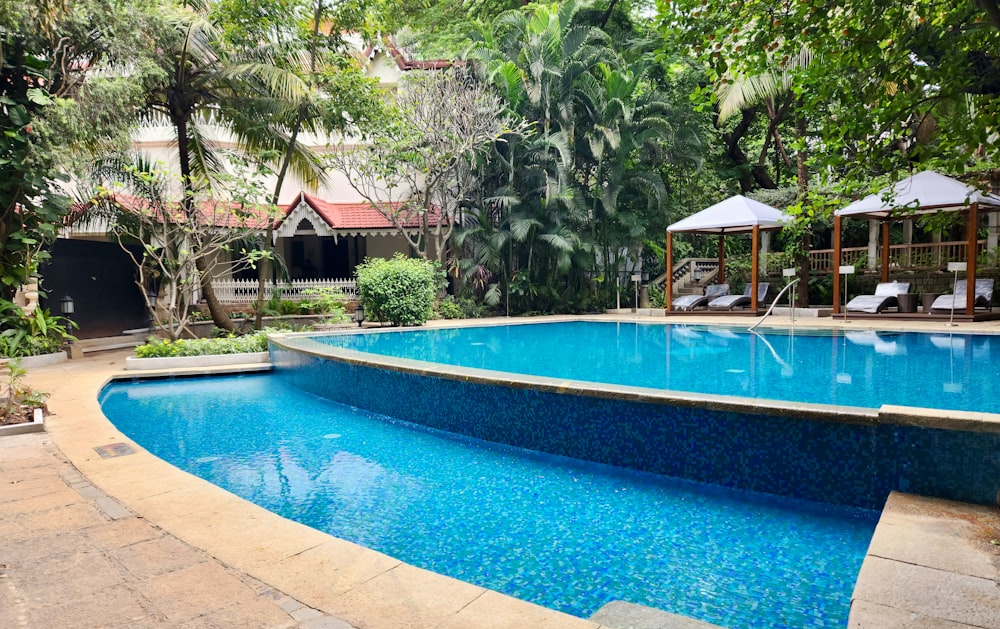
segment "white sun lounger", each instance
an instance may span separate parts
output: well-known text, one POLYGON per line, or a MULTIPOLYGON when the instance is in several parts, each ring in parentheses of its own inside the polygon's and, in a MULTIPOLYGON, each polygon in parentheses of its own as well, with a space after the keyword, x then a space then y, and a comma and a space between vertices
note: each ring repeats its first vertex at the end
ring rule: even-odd
POLYGON ((910 284, 906 282, 894 282, 878 283, 874 295, 859 295, 850 300, 845 307, 848 312, 865 312, 874 314, 881 312, 884 308, 898 305, 898 295, 909 292, 910 284))
MULTIPOLYGON (((932 304, 931 309, 948 311, 955 310, 962 310, 966 307, 967 297, 967 280, 962 279, 956 282, 954 294, 940 295, 932 304)), ((978 307, 992 309, 992 301, 994 286, 994 279, 990 278, 975 279, 975 286, 974 307, 978 307)))

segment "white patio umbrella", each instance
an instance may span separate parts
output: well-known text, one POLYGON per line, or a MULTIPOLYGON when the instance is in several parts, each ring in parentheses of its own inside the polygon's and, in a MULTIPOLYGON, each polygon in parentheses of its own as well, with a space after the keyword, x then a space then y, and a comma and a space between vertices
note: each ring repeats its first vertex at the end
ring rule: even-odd
POLYGON ((673 264, 672 233, 702 233, 719 235, 719 281, 725 281, 725 268, 724 264, 725 250, 724 239, 726 234, 751 232, 753 241, 752 250, 752 276, 751 311, 756 312, 758 306, 757 302, 759 231, 775 231, 792 219, 778 209, 740 195, 736 195, 668 226, 666 236, 666 310, 671 311, 672 293, 672 272, 673 264))
MULTIPOLYGON (((834 232, 833 236, 834 252, 833 269, 839 268, 841 260, 841 222, 844 217, 877 219, 882 221, 882 282, 888 281, 889 258, 889 222, 896 217, 908 218, 913 215, 935 213, 941 211, 968 211, 967 276, 968 286, 975 284, 976 235, 979 209, 1000 210, 1000 196, 982 193, 975 187, 932 171, 922 171, 850 204, 834 212, 834 232)), ((965 313, 972 316, 974 308, 974 296, 970 293, 965 313)), ((840 294, 840 274, 834 274, 834 295, 840 294)), ((839 299, 834 301, 834 313, 840 313, 839 299)))

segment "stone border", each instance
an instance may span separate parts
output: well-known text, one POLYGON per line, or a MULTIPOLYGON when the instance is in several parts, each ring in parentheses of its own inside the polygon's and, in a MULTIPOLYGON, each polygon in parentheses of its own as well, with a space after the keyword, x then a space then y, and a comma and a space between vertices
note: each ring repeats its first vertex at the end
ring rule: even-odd
POLYGON ((269 362, 269 352, 255 352, 257 353, 219 354, 196 356, 138 358, 133 356, 125 357, 125 369, 130 371, 141 370, 186 369, 199 369, 209 367, 228 366, 252 364, 260 364, 269 362))
MULTIPOLYGON (((20 366, 25 369, 43 367, 61 363, 69 359, 66 351, 62 350, 54 353, 30 356, 19 357, 20 366)), ((0 365, 5 365, 13 359, 4 358, 0 360, 0 365)))
POLYGON ((45 431, 44 420, 44 411, 40 408, 35 408, 33 412, 33 421, 19 424, 12 424, 0 426, 0 437, 45 431))

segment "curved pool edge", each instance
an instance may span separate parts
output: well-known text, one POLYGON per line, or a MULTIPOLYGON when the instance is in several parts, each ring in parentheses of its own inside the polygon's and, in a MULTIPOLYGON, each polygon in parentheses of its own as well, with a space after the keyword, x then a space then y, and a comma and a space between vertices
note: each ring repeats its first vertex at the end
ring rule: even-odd
MULTIPOLYGON (((931 428, 969 432, 1000 433, 1000 414, 891 405, 872 408, 822 404, 742 397, 570 380, 455 366, 367 353, 323 344, 312 339, 317 333, 270 334, 269 341, 280 347, 320 358, 330 358, 351 364, 449 380, 514 388, 529 388, 552 393, 703 409, 714 411, 797 418, 856 425, 875 425, 882 424, 931 428)), ((356 330, 338 334, 358 334, 356 330)))
POLYGON ((398 560, 281 517, 175 467, 153 455, 121 433, 101 412, 98 395, 109 382, 165 377, 232 373, 224 368, 142 373, 123 370, 124 354, 109 362, 107 354, 29 372, 29 382, 40 390, 51 391, 47 429, 55 445, 88 480, 132 512, 235 569, 317 609, 358 626, 453 627, 539 627, 597 629, 600 625, 406 564, 398 560), (93 448, 120 441, 133 447, 135 454, 104 459, 93 448))

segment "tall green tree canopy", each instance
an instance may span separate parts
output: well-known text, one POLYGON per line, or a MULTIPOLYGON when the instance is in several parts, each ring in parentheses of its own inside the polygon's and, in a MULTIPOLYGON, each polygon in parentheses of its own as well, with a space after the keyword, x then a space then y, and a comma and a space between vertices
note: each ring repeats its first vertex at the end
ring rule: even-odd
POLYGON ((659 3, 663 28, 691 44, 711 69, 716 80, 772 72, 785 73, 803 115, 809 119, 812 160, 847 183, 867 182, 874 173, 929 166, 953 173, 996 168, 998 144, 992 139, 998 130, 1000 80, 1000 13, 994 0, 961 0, 950 3, 923 0, 907 3, 885 3, 872 0, 850 0, 834 4, 795 2, 679 0, 659 3), (796 63, 805 50, 814 62, 796 63))
POLYGON ((0 298, 10 299, 16 289, 35 270, 47 244, 53 240, 68 210, 69 199, 60 182, 83 154, 126 142, 127 131, 116 111, 135 96, 135 91, 120 82, 94 77, 94 71, 128 63, 140 63, 134 52, 140 47, 148 4, 140 1, 128 6, 94 0, 48 3, 0 0, 0 191, 0 298))

